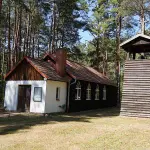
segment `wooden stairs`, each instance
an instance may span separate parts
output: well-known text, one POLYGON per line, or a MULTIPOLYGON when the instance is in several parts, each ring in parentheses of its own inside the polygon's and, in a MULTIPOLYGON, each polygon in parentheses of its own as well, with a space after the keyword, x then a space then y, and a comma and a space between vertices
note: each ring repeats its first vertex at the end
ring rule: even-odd
POLYGON ((150 117, 150 60, 145 60, 145 59, 143 60, 138 60, 130 61, 126 61, 125 65, 124 76, 123 92, 122 95, 121 110, 120 115, 125 116, 144 117, 150 117))

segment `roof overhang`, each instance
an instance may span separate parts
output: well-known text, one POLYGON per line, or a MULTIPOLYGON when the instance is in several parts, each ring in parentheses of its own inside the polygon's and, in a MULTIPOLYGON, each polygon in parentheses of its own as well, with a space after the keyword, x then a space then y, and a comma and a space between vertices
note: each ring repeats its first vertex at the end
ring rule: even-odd
POLYGON ((120 48, 121 46, 125 51, 130 52, 134 52, 138 53, 145 52, 150 52, 150 37, 146 35, 142 34, 137 34, 137 35, 131 38, 120 44, 120 48))

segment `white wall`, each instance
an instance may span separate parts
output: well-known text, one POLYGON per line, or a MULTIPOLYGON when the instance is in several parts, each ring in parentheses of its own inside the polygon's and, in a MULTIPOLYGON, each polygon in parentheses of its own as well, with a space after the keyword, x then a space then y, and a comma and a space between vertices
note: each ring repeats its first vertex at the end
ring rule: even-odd
POLYGON ((12 111, 16 111, 17 110, 18 98, 18 89, 19 85, 31 85, 31 95, 30 108, 30 112, 43 113, 45 112, 45 104, 46 88, 46 81, 8 81, 6 82, 5 95, 4 106, 6 106, 8 110, 12 111), (34 87, 42 87, 42 102, 35 102, 33 101, 34 87))
POLYGON ((65 82, 53 81, 47 80, 46 96, 45 111, 46 113, 59 112, 63 112, 66 111, 58 106, 66 105, 67 93, 67 83, 65 82), (56 88, 59 87, 60 87, 60 101, 57 101, 56 98, 56 88))

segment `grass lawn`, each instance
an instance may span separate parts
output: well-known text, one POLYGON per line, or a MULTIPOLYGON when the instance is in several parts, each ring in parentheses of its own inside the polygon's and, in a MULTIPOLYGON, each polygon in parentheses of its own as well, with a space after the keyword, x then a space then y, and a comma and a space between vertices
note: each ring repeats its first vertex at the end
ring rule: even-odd
POLYGON ((0 150, 58 150, 92 150, 90 149, 97 150, 146 150, 150 149, 150 119, 134 118, 123 117, 119 117, 116 109, 105 110, 99 110, 79 113, 69 114, 56 114, 48 117, 44 117, 39 115, 29 114, 31 115, 23 114, 15 115, 8 118, 0 118, 0 150))

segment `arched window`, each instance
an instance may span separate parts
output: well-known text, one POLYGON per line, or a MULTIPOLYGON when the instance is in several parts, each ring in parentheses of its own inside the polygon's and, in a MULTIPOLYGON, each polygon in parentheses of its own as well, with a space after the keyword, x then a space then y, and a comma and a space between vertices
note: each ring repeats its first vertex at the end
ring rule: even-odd
POLYGON ((95 92, 95 100, 99 100, 100 93, 99 89, 99 85, 97 85, 95 92))
POLYGON ((88 84, 86 96, 86 100, 91 100, 91 88, 90 84, 88 84))
POLYGON ((103 100, 106 100, 106 96, 107 98, 106 93, 107 95, 106 90, 106 86, 104 86, 103 89, 103 100))
POLYGON ((81 100, 81 85, 79 81, 76 86, 76 91, 75 100, 81 100))

